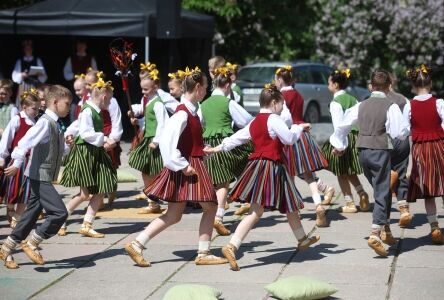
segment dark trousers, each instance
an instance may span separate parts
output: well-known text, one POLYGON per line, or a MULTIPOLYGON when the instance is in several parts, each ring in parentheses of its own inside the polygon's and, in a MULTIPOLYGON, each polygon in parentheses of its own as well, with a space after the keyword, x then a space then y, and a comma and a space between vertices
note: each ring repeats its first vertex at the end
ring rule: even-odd
POLYGON ((372 185, 374 192, 375 203, 373 211, 373 224, 382 225, 386 225, 388 220, 391 206, 390 179, 391 163, 391 159, 389 150, 365 149, 361 148, 359 152, 359 159, 364 171, 364 174, 371 185, 372 185))
POLYGON ((410 149, 410 144, 409 139, 402 140, 394 139, 393 142, 393 149, 391 152, 391 170, 398 172, 398 184, 395 190, 397 197, 398 201, 407 199, 407 197, 409 182, 406 176, 409 161, 410 149))
POLYGON ((16 227, 11 234, 11 238, 18 243, 24 240, 29 234, 34 227, 42 210, 45 209, 46 215, 46 219, 40 226, 36 228, 36 233, 42 238, 47 239, 55 235, 59 230, 68 217, 68 213, 60 195, 57 192, 51 182, 45 182, 30 179, 31 193, 27 207, 16 227))

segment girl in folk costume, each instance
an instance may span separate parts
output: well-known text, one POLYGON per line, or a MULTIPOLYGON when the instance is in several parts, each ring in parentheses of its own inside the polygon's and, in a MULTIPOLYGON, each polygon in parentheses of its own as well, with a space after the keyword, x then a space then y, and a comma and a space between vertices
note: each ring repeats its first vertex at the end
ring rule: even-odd
POLYGON ((45 112, 46 108, 46 99, 51 86, 51 85, 44 83, 45 84, 41 84, 37 87, 38 97, 40 101, 40 105, 38 115, 36 118, 36 122, 45 112))
POLYGON ((300 221, 299 212, 304 206, 300 195, 294 184, 293 179, 289 174, 286 166, 283 162, 283 144, 293 145, 301 135, 302 131, 310 128, 310 124, 295 124, 289 129, 283 120, 278 116, 283 110, 284 100, 282 95, 273 84, 267 84, 261 93, 259 100, 261 109, 252 122, 245 127, 223 141, 218 147, 205 149, 207 153, 216 153, 220 151, 229 151, 233 148, 252 140, 254 146, 254 150, 244 171, 234 186, 230 193, 232 199, 237 199, 251 203, 250 214, 241 221, 229 243, 222 248, 222 252, 229 262, 232 270, 239 270, 235 254, 248 233, 259 220, 264 212, 264 208, 278 209, 281 213, 285 213, 295 236, 299 242, 298 249, 304 250, 319 240, 319 236, 307 237, 300 221))
POLYGON ((8 79, 1 79, 0 82, 0 137, 1 137, 6 127, 12 118, 18 114, 19 112, 15 105, 11 103, 11 98, 13 94, 13 82, 8 79))
MULTIPOLYGON (((329 165, 318 147, 316 142, 308 132, 303 132, 297 143, 284 146, 284 152, 287 160, 287 164, 290 175, 294 176, 301 175, 309 186, 312 194, 313 201, 316 207, 316 225, 320 227, 328 226, 325 213, 325 210, 321 204, 321 197, 318 191, 318 184, 312 172, 325 168, 329 165)), ((286 105, 291 115, 291 124, 299 124, 303 123, 302 113, 303 109, 303 98, 292 86, 293 83, 292 66, 285 66, 276 70, 275 76, 276 86, 280 89, 286 105)), ((324 184, 323 190, 325 194, 325 198, 330 201, 334 194, 334 189, 324 184)))
POLYGON ((225 66, 231 71, 231 77, 230 75, 231 83, 232 81, 231 86, 230 99, 235 100, 239 105, 243 106, 243 94, 241 89, 235 82, 237 78, 237 75, 239 66, 236 64, 232 64, 228 61, 225 66))
POLYGON ((412 169, 410 177, 410 183, 407 198, 407 202, 415 202, 418 198, 423 199, 428 220, 431 227, 431 236, 433 244, 444 244, 444 238, 438 225, 437 210, 435 201, 435 197, 440 197, 444 195, 444 100, 435 98, 430 92, 432 86, 431 73, 431 68, 422 64, 419 68, 407 71, 407 76, 410 80, 414 91, 417 95, 404 108, 404 116, 410 123, 410 127, 413 144, 412 147, 412 169))
MULTIPOLYGON (((128 162, 131 167, 140 171, 144 182, 144 188, 148 187, 153 181, 156 175, 161 171, 163 164, 159 148, 159 140, 163 130, 165 122, 169 119, 166 109, 162 100, 159 96, 157 92, 159 85, 158 71, 155 65, 151 64, 149 73, 145 74, 141 79, 140 84, 143 96, 142 103, 140 106, 133 105, 133 113, 129 110, 128 114, 131 118, 131 122, 135 125, 138 121, 136 117, 143 116, 143 138, 139 145, 130 153, 128 162)), ((147 207, 142 208, 139 212, 140 214, 161 213, 160 205, 149 199, 147 207)))
POLYGON ((169 94, 173 97, 178 101, 180 102, 183 93, 182 89, 183 71, 179 70, 174 73, 169 73, 168 75, 169 79, 168 84, 169 94))
MULTIPOLYGON (((354 186, 360 198, 360 207, 361 211, 367 211, 370 209, 368 195, 364 190, 360 181, 357 175, 364 173, 359 161, 358 152, 356 146, 356 142, 358 135, 358 128, 355 124, 348 135, 348 139, 349 143, 347 148, 342 156, 338 156, 333 154, 334 149, 328 140, 323 146, 322 150, 328 161, 328 169, 337 176, 338 182, 345 199, 345 206, 341 208, 343 213, 356 213, 357 209, 354 202, 351 190, 350 183, 354 186)), ((334 130, 339 125, 342 120, 345 111, 358 103, 357 99, 349 94, 345 90, 348 85, 348 81, 350 77, 350 68, 343 70, 336 70, 331 73, 328 79, 328 88, 333 94, 333 99, 329 106, 334 130)))
MULTIPOLYGON (((0 166, 2 169, 13 164, 13 160, 10 159, 10 155, 20 140, 35 123, 35 117, 37 116, 39 107, 39 101, 36 89, 32 89, 21 94, 21 101, 22 111, 11 119, 2 136, 0 144, 0 166)), ((29 180, 23 175, 29 158, 29 153, 25 156, 25 160, 17 174, 11 177, 6 177, 2 182, 2 193, 7 204, 8 219, 11 221, 11 228, 14 228, 19 220, 21 215, 25 209, 30 193, 29 180)))
POLYGON ((81 74, 79 75, 75 75, 75 78, 73 86, 74 87, 74 91, 76 95, 79 99, 75 108, 74 115, 74 120, 77 120, 78 118, 83 104, 88 100, 89 96, 89 91, 87 88, 86 76, 85 74, 81 74))
POLYGON ((142 251, 147 243, 151 239, 168 227, 180 221, 187 201, 199 202, 203 209, 199 230, 199 240, 198 255, 195 261, 196 265, 208 265, 226 263, 225 259, 210 254, 210 244, 213 228, 213 224, 217 207, 217 203, 212 181, 203 161, 205 155, 201 124, 197 113, 198 109, 198 104, 206 95, 207 80, 204 74, 196 67, 193 71, 187 70, 183 83, 183 101, 177 108, 176 112, 165 125, 165 129, 160 141, 160 149, 165 166, 145 192, 151 199, 161 199, 168 202, 168 208, 166 213, 153 221, 137 236, 135 240, 125 246, 126 251, 137 265, 143 267, 149 267, 150 263, 143 258, 142 251))
MULTIPOLYGON (((233 121, 238 128, 243 128, 252 120, 252 116, 247 112, 237 103, 227 98, 231 90, 231 71, 225 67, 220 67, 213 71, 214 77, 213 84, 215 88, 211 96, 202 103, 200 109, 202 116, 204 128, 204 143, 214 147, 220 144, 224 138, 234 133, 232 126, 233 121)), ((225 211, 226 199, 230 182, 234 181, 242 172, 247 162, 247 158, 251 151, 249 145, 243 145, 228 152, 224 152, 218 153, 208 158, 205 162, 215 187, 218 203, 218 207, 214 223, 214 227, 219 235, 229 235, 230 231, 223 225, 223 218, 225 211)))
MULTIPOLYGON (((110 157, 105 153, 116 143, 108 144, 108 138, 103 134, 104 121, 101 114, 101 110, 108 108, 113 94, 113 89, 110 81, 104 82, 101 77, 97 82, 92 85, 91 98, 83 105, 78 121, 79 126, 78 135, 75 139, 74 146, 71 151, 70 156, 62 176, 60 184, 69 187, 80 186, 80 195, 72 199, 67 205, 68 212, 70 215, 80 203, 89 199, 89 204, 79 233, 85 236, 95 238, 103 238, 104 234, 96 232, 92 227, 93 221, 105 194, 115 191, 117 183, 117 178, 116 171, 112 164, 110 157), (93 195, 90 199, 90 193, 93 195)), ((64 225, 59 233, 59 235, 66 235, 66 225, 64 225)), ((74 136, 68 135, 66 140, 71 140, 74 136)))

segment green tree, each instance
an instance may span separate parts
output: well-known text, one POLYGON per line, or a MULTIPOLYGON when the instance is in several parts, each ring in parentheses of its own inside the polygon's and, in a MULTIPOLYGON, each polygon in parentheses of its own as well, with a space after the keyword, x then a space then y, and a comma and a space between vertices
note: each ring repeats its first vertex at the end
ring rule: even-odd
POLYGON ((283 0, 279 1, 259 0, 183 0, 182 6, 188 9, 200 11, 215 16, 216 24, 216 33, 214 39, 217 54, 221 54, 229 60, 243 64, 250 61, 261 60, 289 60, 310 58, 314 50, 314 40, 311 29, 314 21, 312 7, 305 1, 283 0))
POLYGON ((40 2, 42 0, 2 0, 0 3, 0 9, 5 9, 19 7, 36 3, 36 2, 40 2))

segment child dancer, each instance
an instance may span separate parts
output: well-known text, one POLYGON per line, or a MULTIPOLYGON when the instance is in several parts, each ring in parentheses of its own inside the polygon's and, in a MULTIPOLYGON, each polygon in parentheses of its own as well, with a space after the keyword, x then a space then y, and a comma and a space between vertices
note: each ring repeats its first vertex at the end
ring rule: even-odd
POLYGON ((183 71, 179 70, 177 72, 173 73, 169 73, 168 76, 170 78, 168 82, 168 86, 170 95, 174 97, 176 100, 180 102, 182 94, 183 94, 182 89, 182 77, 183 71))
MULTIPOLYGON (((231 71, 225 67, 220 67, 213 71, 214 78, 213 82, 214 88, 212 95, 201 104, 201 111, 203 119, 204 129, 203 137, 205 144, 214 147, 220 144, 224 138, 234 133, 232 127, 233 122, 239 128, 245 127, 252 119, 251 115, 237 103, 228 99, 231 89, 231 71)), ((230 231, 223 224, 223 217, 225 213, 226 198, 230 182, 234 181, 242 172, 247 162, 247 158, 251 151, 249 145, 242 145, 229 152, 218 153, 206 159, 205 163, 215 186, 218 203, 218 207, 214 223, 214 227, 219 235, 229 235, 230 231)))
POLYGON ((40 102, 39 112, 36 118, 36 121, 43 115, 46 109, 46 96, 48 93, 51 85, 44 83, 42 84, 41 84, 37 87, 38 95, 40 102))
MULTIPOLYGON (((0 162, 1 168, 4 168, 8 160, 8 166, 12 165, 15 161, 10 161, 10 154, 17 145, 20 140, 35 123, 34 118, 37 116, 40 103, 36 89, 31 89, 21 95, 21 102, 22 110, 18 115, 14 116, 6 127, 1 139, 0 146, 0 162)), ((15 227, 26 207, 30 192, 30 185, 24 174, 25 169, 29 159, 29 152, 25 158, 24 162, 15 176, 6 178, 1 187, 6 189, 5 198, 7 202, 8 219, 11 218, 11 229, 15 227), (16 204, 16 210, 14 207, 16 204)))
POLYGON ((87 83, 85 78, 86 76, 85 74, 81 74, 79 75, 75 75, 75 79, 73 85, 75 93, 79 100, 75 108, 74 115, 74 120, 77 120, 78 118, 83 104, 88 100, 90 91, 87 88, 87 83))
MULTIPOLYGON (((328 169, 337 176, 338 182, 345 199, 345 205, 341 209, 343 213, 356 213, 357 209, 352 194, 350 184, 354 186, 360 198, 360 207, 361 211, 367 211, 370 209, 368 195, 364 190, 360 181, 357 175, 364 172, 359 162, 358 151, 355 146, 358 135, 358 129, 355 124, 348 135, 348 146, 342 156, 333 155, 334 148, 328 140, 323 146, 322 150, 328 162, 328 169)), ((347 87, 350 76, 350 68, 343 70, 336 70, 331 73, 328 79, 328 88, 333 94, 333 99, 329 106, 334 130, 339 125, 343 118, 344 112, 358 103, 356 99, 345 91, 347 87)))
MULTIPOLYGON (((328 226, 325 210, 321 204, 321 197, 318 190, 318 185, 312 172, 328 167, 328 163, 322 154, 316 142, 308 132, 303 132, 298 142, 292 145, 288 145, 284 146, 284 151, 287 161, 288 170, 291 176, 301 175, 309 186, 312 194, 312 198, 316 208, 316 224, 319 228, 328 226)), ((286 105, 291 115, 291 124, 299 124, 303 123, 302 110, 303 112, 303 98, 292 86, 293 82, 292 67, 288 65, 277 69, 275 76, 276 85, 280 89, 286 105)), ((325 185, 324 190, 327 199, 331 199, 334 194, 334 188, 325 185)))
POLYGON ((389 100, 386 95, 389 90, 391 82, 389 72, 380 69, 374 71, 371 76, 371 87, 372 93, 370 98, 353 106, 346 111, 342 120, 330 138, 330 142, 335 149, 333 153, 338 154, 347 148, 347 137, 354 124, 358 124, 359 132, 356 146, 359 150, 359 159, 365 175, 374 190, 375 203, 373 213, 372 229, 368 242, 368 246, 381 256, 388 256, 387 251, 382 243, 391 245, 396 244, 397 240, 393 238, 390 229, 390 214, 391 202, 390 181, 391 163, 390 150, 392 146, 389 138, 406 138, 409 133, 408 126, 398 106, 389 100))
POLYGON ((417 96, 404 106, 404 115, 410 124, 413 144, 412 147, 412 169, 410 177, 410 184, 407 197, 407 202, 414 202, 419 198, 424 198, 424 205, 431 228, 431 239, 434 244, 444 244, 444 238, 439 227, 436 206, 435 197, 440 197, 444 195, 444 100, 433 97, 430 92, 432 86, 431 73, 431 68, 422 64, 419 68, 407 71, 407 75, 417 96))
POLYGON ((6 127, 12 118, 19 113, 18 109, 11 103, 11 99, 13 92, 13 82, 8 79, 2 79, 0 82, 0 137, 1 137, 6 127))
POLYGON ((234 100, 241 106, 243 106, 243 94, 241 89, 235 82, 237 78, 238 68, 239 66, 236 64, 232 64, 228 61, 225 66, 231 71, 231 74, 230 78, 232 83, 231 84, 230 100, 234 100))
MULTIPOLYGON (((117 180, 116 170, 113 168, 111 159, 106 152, 111 146, 103 133, 104 121, 101 115, 101 110, 109 107, 113 92, 110 80, 105 83, 101 77, 97 82, 92 85, 91 98, 83 106, 78 120, 79 128, 79 134, 75 140, 75 144, 71 152, 61 179, 60 184, 69 187, 80 186, 80 195, 70 200, 66 207, 70 215, 80 203, 89 199, 90 194, 92 194, 83 223, 79 231, 81 235, 93 238, 103 238, 105 234, 99 233, 92 228, 93 221, 105 194, 115 191, 117 180)), ((66 226, 65 224, 59 235, 66 235, 66 226)), ((67 135, 68 139, 72 138, 72 135, 67 135)))
POLYGON ((187 70, 183 82, 184 95, 182 104, 178 106, 177 111, 166 124, 160 143, 160 149, 165 166, 155 180, 145 191, 150 198, 163 200, 168 202, 168 208, 166 213, 153 221, 130 243, 125 246, 126 251, 137 265, 141 267, 149 267, 150 263, 143 258, 142 252, 147 242, 168 227, 180 221, 187 201, 200 202, 203 212, 199 230, 199 240, 198 255, 195 261, 196 265, 209 265, 227 263, 225 259, 210 254, 210 244, 217 205, 213 184, 203 162, 204 148, 201 123, 197 114, 198 104, 205 97, 207 86, 207 78, 197 67, 193 70, 187 70))
MULTIPOLYGON (((161 155, 158 147, 160 136, 163 130, 165 122, 169 118, 162 100, 159 96, 157 92, 159 84, 158 70, 156 69, 155 65, 151 64, 151 71, 141 78, 140 84, 143 96, 142 103, 142 107, 133 106, 134 115, 129 110, 128 115, 132 118, 131 121, 135 125, 137 115, 143 115, 144 121, 143 134, 143 138, 140 144, 130 153, 128 162, 131 167, 140 171, 144 182, 144 188, 148 187, 153 181, 156 175, 161 171, 163 164, 161 155)), ((148 206, 140 209, 139 214, 161 213, 161 209, 159 204, 149 199, 148 206)))
POLYGON ((319 240, 319 236, 307 237, 300 221, 299 210, 304 207, 301 197, 295 186, 292 178, 289 174, 282 158, 283 144, 290 145, 296 142, 301 135, 302 131, 310 128, 310 124, 292 125, 290 129, 278 115, 283 111, 284 100, 283 96, 273 84, 267 84, 261 93, 259 100, 261 108, 259 113, 251 123, 231 136, 224 139, 220 145, 214 148, 207 148, 206 153, 216 153, 220 151, 228 151, 252 139, 254 150, 244 171, 234 186, 230 193, 232 199, 237 199, 251 203, 250 214, 241 221, 229 243, 222 248, 222 252, 229 262, 232 270, 236 271, 240 269, 237 263, 235 254, 248 233, 259 220, 264 212, 264 208, 278 209, 282 213, 286 214, 291 228, 299 243, 298 250, 304 250, 319 240))
POLYGON ((28 152, 32 149, 31 157, 24 174, 30 179, 31 193, 27 207, 16 227, 4 242, 0 250, 0 259, 4 260, 7 268, 18 268, 11 255, 12 251, 21 243, 22 250, 36 264, 44 264, 43 258, 39 252, 38 247, 42 241, 55 235, 67 217, 67 212, 61 197, 52 184, 57 178, 65 147, 63 135, 60 129, 59 118, 68 116, 71 100, 71 94, 68 89, 58 85, 50 86, 47 96, 45 113, 31 129, 24 135, 11 155, 14 161, 13 165, 5 169, 5 175, 14 176, 19 170, 28 152), (35 227, 38 217, 44 207, 47 216, 44 222, 40 225, 30 234, 31 230, 35 227), (28 240, 24 241, 27 236, 28 240))
MULTIPOLYGON (((409 204, 407 201, 407 196, 409 184, 409 180, 406 175, 409 162, 410 150, 410 143, 409 139, 393 139, 393 149, 391 153, 391 170, 392 168, 390 186, 392 192, 396 193, 398 208, 400 213, 399 226, 406 227, 410 224, 412 217, 409 210, 409 204)), ((390 90, 387 94, 387 97, 393 102, 399 106, 401 111, 403 111, 405 106, 409 101, 406 97, 394 91, 396 84, 396 78, 392 73, 391 76, 392 84, 390 90)))

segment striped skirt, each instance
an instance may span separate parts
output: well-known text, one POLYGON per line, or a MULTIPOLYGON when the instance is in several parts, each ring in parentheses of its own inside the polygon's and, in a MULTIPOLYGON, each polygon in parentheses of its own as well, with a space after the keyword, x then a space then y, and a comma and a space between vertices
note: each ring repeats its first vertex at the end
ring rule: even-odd
POLYGON ((324 169, 328 167, 328 163, 313 137, 307 132, 303 131, 300 138, 296 144, 290 145, 285 145, 283 151, 286 159, 288 171, 291 176, 295 176, 309 172, 313 172, 319 170, 324 169))
POLYGON ((67 162, 61 178, 60 184, 66 187, 73 187, 78 186, 87 188, 91 194, 95 194, 110 193, 116 190, 117 186, 117 173, 113 166, 110 158, 102 147, 99 148, 89 144, 84 144, 80 145, 75 145, 71 150, 70 156, 67 162))
POLYGON ((288 172, 284 164, 268 160, 258 159, 249 161, 244 171, 230 192, 230 196, 232 200, 241 202, 256 203, 265 208, 276 209, 283 213, 296 212, 304 207, 302 198, 297 189, 294 183, 293 178, 288 172))
POLYGON ((334 148, 328 140, 322 147, 322 151, 324 156, 328 162, 328 170, 337 176, 346 175, 356 175, 364 173, 362 167, 360 164, 358 156, 358 151, 356 147, 356 143, 358 135, 359 134, 355 131, 348 133, 348 146, 345 152, 342 156, 338 156, 331 154, 334 148))
MULTIPOLYGON (((235 178, 239 177, 244 169, 248 161, 248 155, 252 152, 253 148, 251 143, 248 143, 235 148, 230 151, 226 152, 225 151, 216 153, 204 159, 205 164, 207 167, 212 180, 215 185, 228 182, 231 182, 235 180, 235 178)), ((222 143, 223 138, 207 138, 209 139, 204 139, 204 143, 210 145, 213 147, 215 147, 222 143)))
MULTIPOLYGON (((30 182, 28 178, 24 174, 27 164, 29 160, 29 156, 26 156, 25 160, 19 169, 16 175, 11 177, 6 177, 4 183, 6 187, 6 192, 4 195, 5 202, 9 203, 7 204, 27 203, 30 195, 30 182)), ((9 168, 13 163, 12 159, 8 166, 9 168)))
POLYGON ((137 146, 135 149, 130 152, 128 162, 131 167, 142 172, 143 173, 152 176, 159 174, 163 167, 163 163, 159 148, 151 149, 149 146, 153 138, 152 137, 148 138, 145 137, 137 146))
POLYGON ((175 172, 164 167, 151 184, 144 191, 149 198, 155 201, 163 200, 169 202, 182 202, 186 201, 199 202, 212 202, 217 203, 215 192, 211 178, 203 162, 203 159, 199 157, 190 157, 189 160, 190 165, 196 170, 197 175, 190 176, 186 176, 180 171, 175 172))
POLYGON ((119 142, 117 142, 115 147, 108 151, 106 151, 110 158, 112 162, 112 166, 116 169, 121 165, 120 154, 121 156, 122 149, 119 142))
POLYGON ((428 197, 437 197, 444 196, 444 140, 435 140, 437 141, 419 142, 414 142, 412 146, 412 167, 407 198, 407 202, 416 202, 416 199, 422 199, 428 197))

